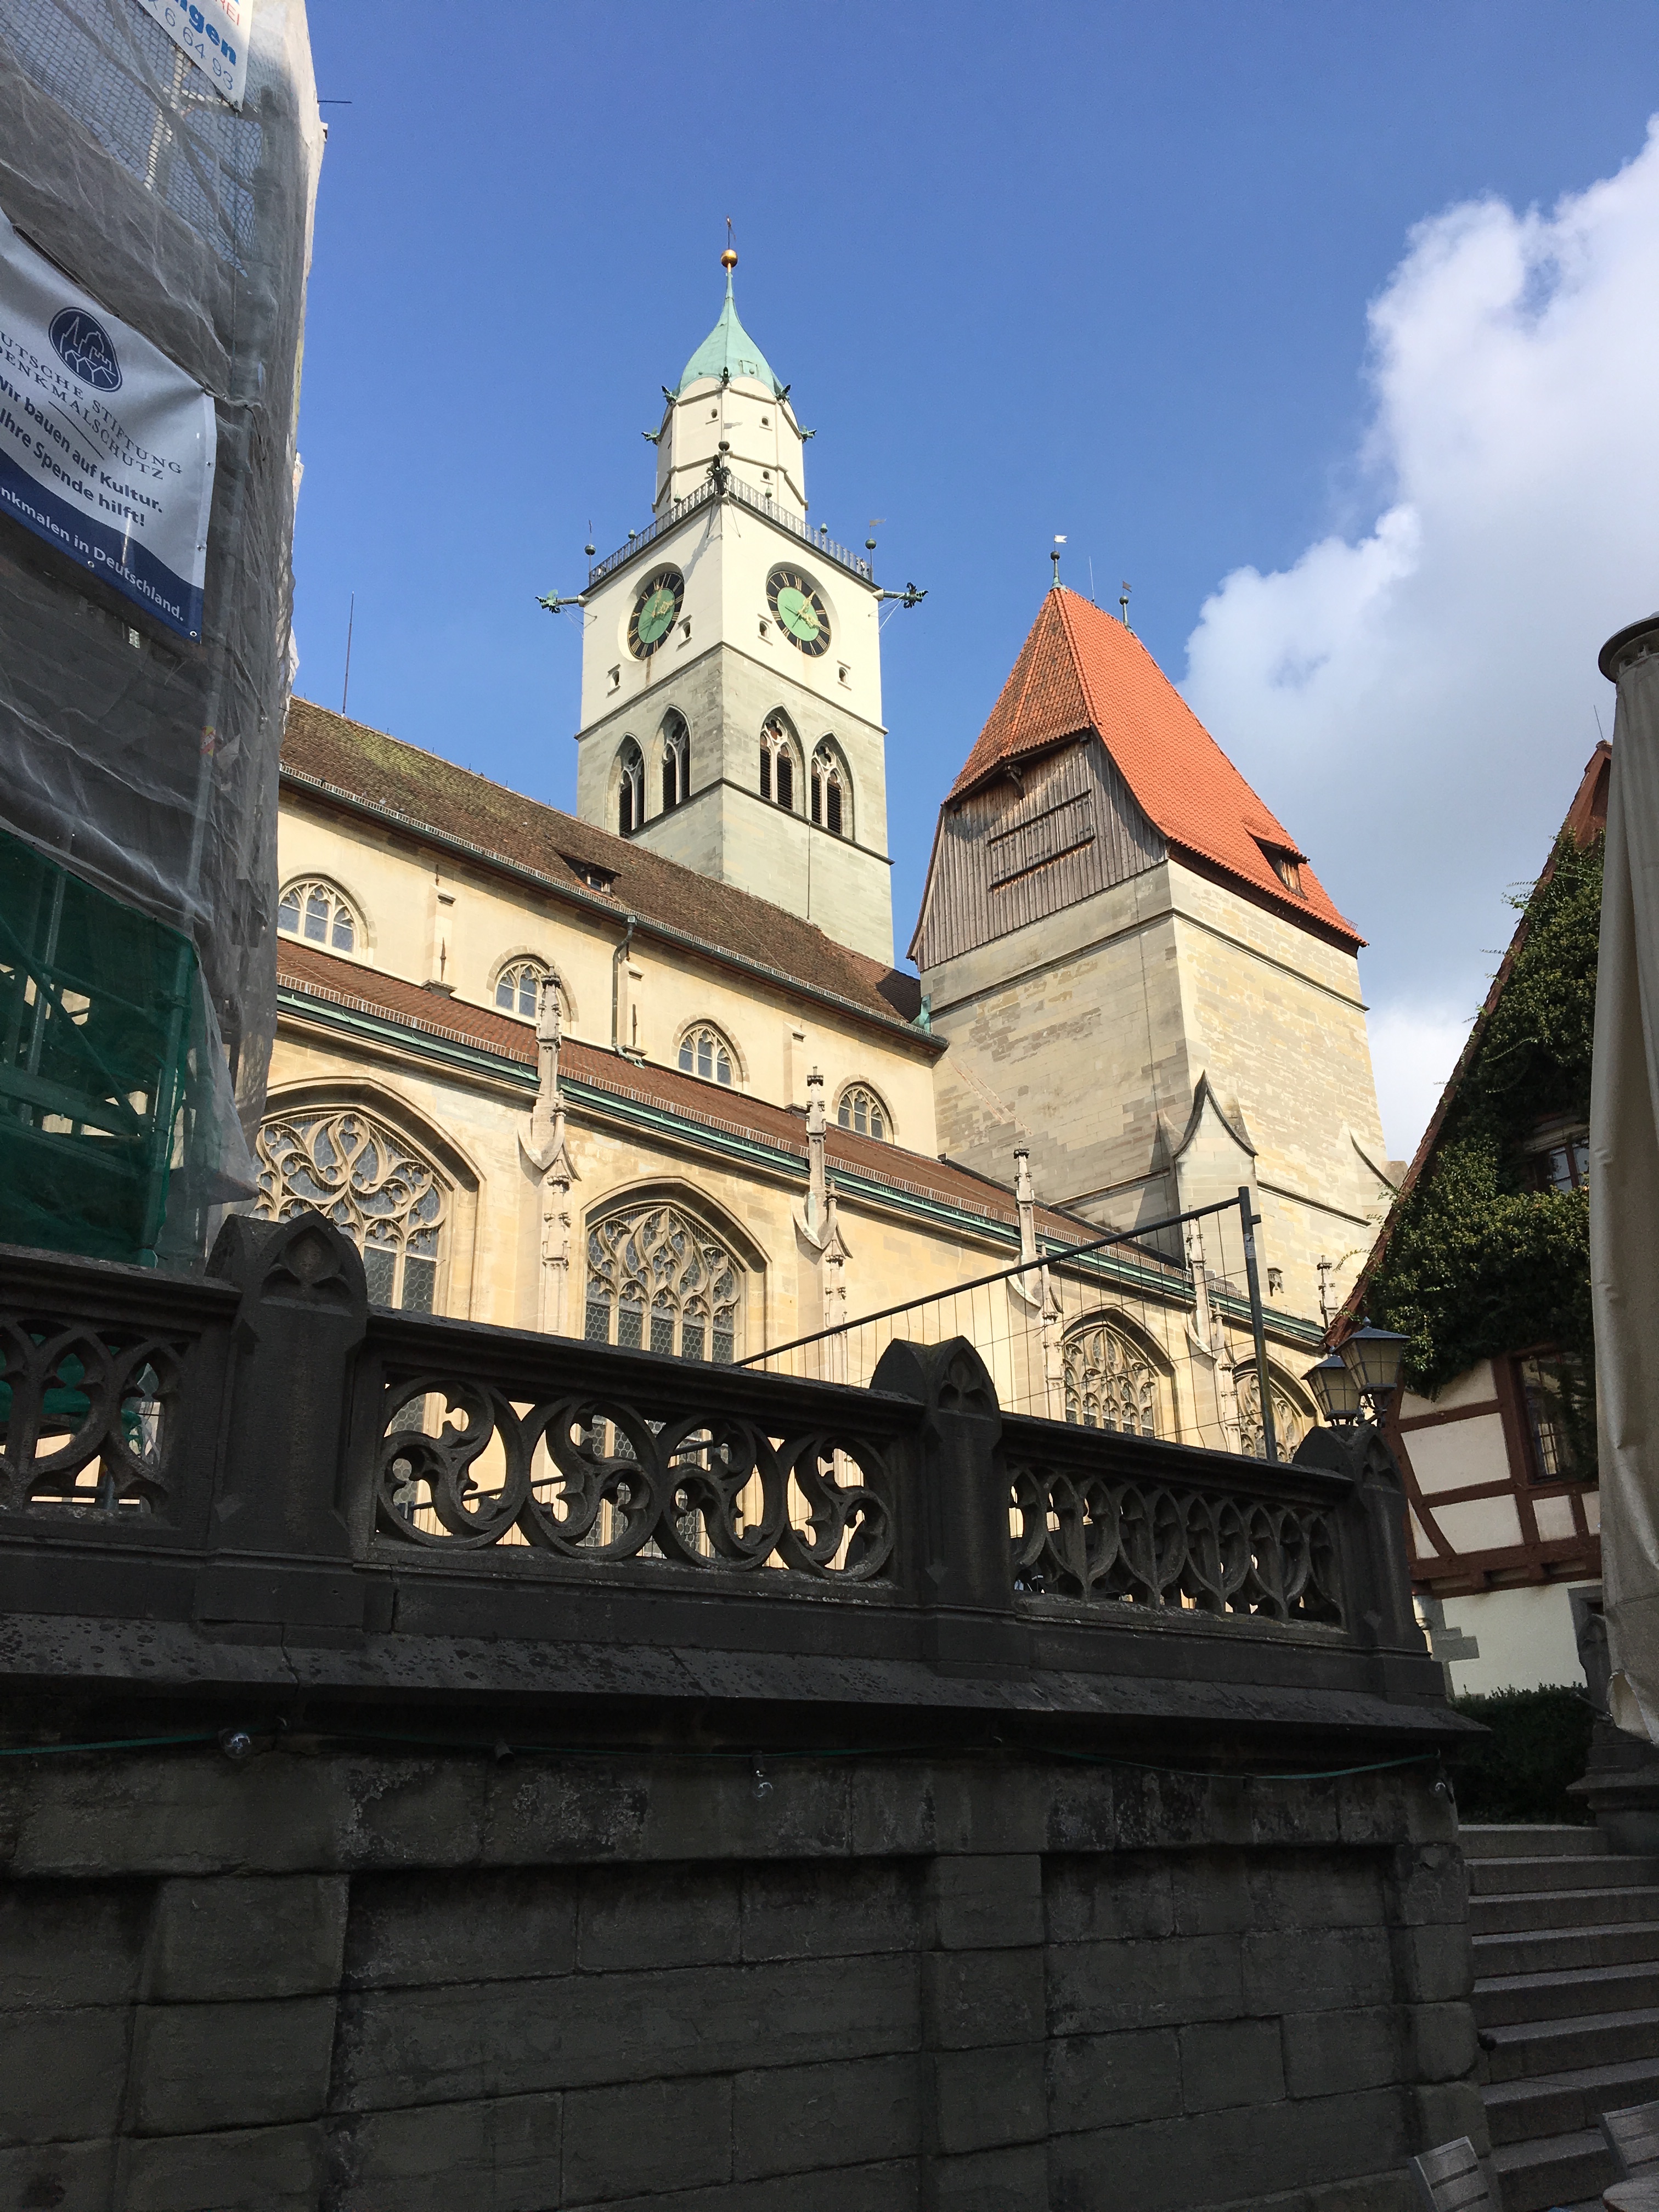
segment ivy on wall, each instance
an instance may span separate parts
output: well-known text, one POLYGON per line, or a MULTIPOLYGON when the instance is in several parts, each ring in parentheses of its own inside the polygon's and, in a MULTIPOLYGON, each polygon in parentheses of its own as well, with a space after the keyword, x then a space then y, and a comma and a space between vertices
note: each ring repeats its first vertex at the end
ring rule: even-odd
POLYGON ((1528 898, 1513 901, 1524 913, 1501 993, 1473 1036, 1462 1079, 1425 1171, 1397 1209, 1389 1243, 1370 1284, 1370 1318, 1409 1336, 1406 1375, 1413 1389, 1429 1395, 1480 1360, 1547 1344, 1592 1370, 1588 1194, 1534 1188, 1524 1144, 1541 1120, 1559 1115, 1588 1122, 1604 839, 1582 849, 1564 832, 1548 870, 1528 898))

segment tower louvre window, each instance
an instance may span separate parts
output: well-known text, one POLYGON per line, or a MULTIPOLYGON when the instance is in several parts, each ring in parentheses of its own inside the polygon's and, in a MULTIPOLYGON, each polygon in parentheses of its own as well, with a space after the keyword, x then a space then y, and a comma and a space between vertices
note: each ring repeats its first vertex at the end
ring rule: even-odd
POLYGON ((787 720, 781 713, 770 716, 762 728, 760 747, 760 794, 787 810, 793 811, 794 740, 787 720))
POLYGON ((662 734, 662 803, 665 811, 670 811, 689 796, 689 730, 680 715, 672 713, 665 720, 662 734))
POLYGON ((618 756, 619 781, 618 785, 617 815, 619 834, 626 837, 642 826, 644 819, 644 760, 638 744, 631 738, 625 740, 618 756))
POLYGON ((826 742, 817 747, 811 766, 811 819, 826 827, 837 837, 850 834, 847 821, 846 774, 830 743, 826 742))

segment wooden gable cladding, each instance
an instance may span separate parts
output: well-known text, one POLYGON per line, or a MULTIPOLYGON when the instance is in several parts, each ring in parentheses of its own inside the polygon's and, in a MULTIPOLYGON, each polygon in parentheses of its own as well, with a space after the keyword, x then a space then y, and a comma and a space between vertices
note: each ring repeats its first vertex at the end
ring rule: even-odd
POLYGON ((1064 909, 1158 863, 1166 856, 1164 840, 1142 811, 1103 745, 1090 733, 1005 775, 943 810, 912 954, 925 970, 1064 909))

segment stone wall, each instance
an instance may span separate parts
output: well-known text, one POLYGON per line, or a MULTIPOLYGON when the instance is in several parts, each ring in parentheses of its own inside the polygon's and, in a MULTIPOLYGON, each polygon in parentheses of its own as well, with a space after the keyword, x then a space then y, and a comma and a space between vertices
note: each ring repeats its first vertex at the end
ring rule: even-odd
POLYGON ((988 2212, 1182 2212, 1224 2204, 1293 2212, 1406 2212, 1410 2153, 1467 2130, 1481 2140, 1462 1869, 1449 1808, 1423 1767, 1302 1784, 1209 1780, 1011 1754, 817 1759, 625 1750, 581 1758, 331 1744, 295 1734, 237 1766, 209 1746, 10 1761, 4 1771, 0 1972, 8 2014, 0 2203, 72 2212, 533 2212, 598 2205, 707 2212, 946 2207, 988 2212))

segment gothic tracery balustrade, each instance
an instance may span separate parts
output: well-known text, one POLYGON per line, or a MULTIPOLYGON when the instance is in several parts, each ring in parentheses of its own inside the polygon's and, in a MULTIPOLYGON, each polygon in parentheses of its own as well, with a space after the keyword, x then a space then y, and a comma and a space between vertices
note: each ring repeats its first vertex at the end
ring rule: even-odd
POLYGON ((280 1221, 313 1206, 350 1236, 363 1255, 370 1304, 428 1314, 434 1310, 441 1237, 447 1216, 449 1194, 435 1168, 402 1138, 367 1112, 350 1109, 312 1109, 270 1119, 259 1131, 256 1149, 260 1172, 257 1211, 262 1218, 280 1221))

